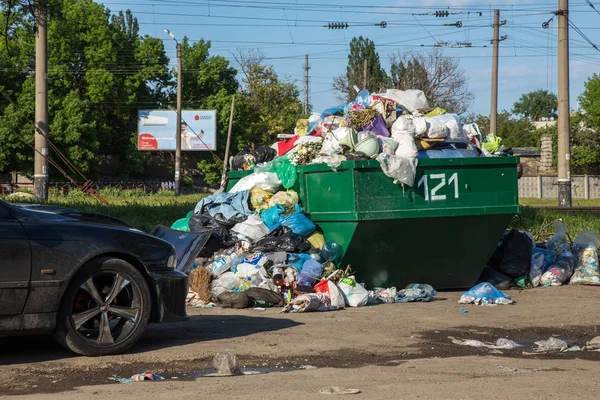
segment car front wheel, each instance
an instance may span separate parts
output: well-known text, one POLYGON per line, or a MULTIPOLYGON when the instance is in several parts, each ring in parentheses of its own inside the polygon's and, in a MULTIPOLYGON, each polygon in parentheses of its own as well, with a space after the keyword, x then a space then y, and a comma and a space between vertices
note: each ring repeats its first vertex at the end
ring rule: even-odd
POLYGON ((76 353, 88 356, 97 356, 122 353, 136 342, 143 333, 149 321, 151 310, 151 294, 145 279, 139 271, 124 260, 113 258, 101 258, 91 262, 79 270, 63 297, 57 319, 57 325, 54 336, 62 345, 76 353))

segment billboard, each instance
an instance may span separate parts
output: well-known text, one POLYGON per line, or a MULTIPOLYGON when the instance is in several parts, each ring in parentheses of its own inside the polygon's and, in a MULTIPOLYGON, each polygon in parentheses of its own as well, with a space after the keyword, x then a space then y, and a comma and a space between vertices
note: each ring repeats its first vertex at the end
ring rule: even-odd
MULTIPOLYGON (((138 114, 138 150, 155 150, 176 151, 176 133, 177 115, 176 111, 164 110, 140 110, 138 114)), ((212 110, 186 110, 181 112, 182 121, 181 132, 182 136, 181 141, 181 151, 199 151, 216 150, 216 111, 212 110)))

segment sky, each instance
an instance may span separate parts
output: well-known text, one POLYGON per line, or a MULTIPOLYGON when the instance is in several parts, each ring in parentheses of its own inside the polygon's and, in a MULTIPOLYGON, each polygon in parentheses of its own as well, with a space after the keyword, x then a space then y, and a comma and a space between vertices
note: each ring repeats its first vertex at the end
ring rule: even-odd
MULTIPOLYGON (((353 37, 364 36, 374 41, 384 68, 389 71, 389 58, 399 52, 430 52, 435 42, 470 42, 471 48, 443 48, 443 55, 457 59, 467 78, 474 100, 469 112, 488 115, 490 111, 493 21, 493 9, 500 9, 500 19, 507 21, 500 29, 500 35, 508 37, 500 43, 498 109, 509 111, 522 94, 539 89, 544 89, 557 93, 557 19, 552 12, 558 9, 558 1, 538 0, 490 0, 380 0, 375 4, 366 5, 364 1, 352 0, 208 0, 107 0, 102 3, 113 12, 130 9, 140 24, 140 32, 163 40, 172 65, 176 65, 175 42, 163 31, 168 28, 179 40, 186 36, 193 42, 202 39, 212 41, 211 55, 225 56, 237 69, 234 54, 239 50, 258 50, 266 56, 265 62, 274 66, 279 76, 298 83, 298 87, 303 91, 304 55, 309 54, 310 98, 312 110, 318 112, 337 104, 332 87, 333 78, 346 72, 349 43, 353 37), (323 26, 331 22, 348 22, 348 29, 331 30, 323 26), (441 18, 431 14, 438 10, 447 10, 451 15, 441 18), (376 25, 384 21, 388 24, 386 29, 376 25), (444 25, 462 22, 462 27, 444 25), (550 20, 547 30, 541 26, 550 20)), ((587 76, 600 71, 600 50, 596 50, 589 41, 600 46, 600 0, 571 0, 569 6, 570 21, 587 39, 570 28, 570 86, 571 108, 577 109, 577 97, 582 93, 587 76)))

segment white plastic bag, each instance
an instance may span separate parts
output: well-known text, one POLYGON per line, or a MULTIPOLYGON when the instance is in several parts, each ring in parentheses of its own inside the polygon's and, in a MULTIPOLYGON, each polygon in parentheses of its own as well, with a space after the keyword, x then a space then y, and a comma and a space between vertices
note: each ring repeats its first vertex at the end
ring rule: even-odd
POLYGON ((345 304, 350 307, 359 307, 364 306, 368 303, 369 294, 367 290, 361 285, 356 283, 355 279, 352 275, 351 277, 343 279, 339 282, 339 288, 342 292, 344 296, 345 300, 345 304))
POLYGON ((395 154, 397 156, 409 159, 413 159, 417 157, 418 153, 418 149, 412 136, 405 134, 401 134, 399 135, 393 135, 393 138, 398 144, 395 154))
POLYGON ((542 268, 544 264, 544 255, 540 253, 533 253, 531 259, 531 265, 529 275, 533 288, 539 286, 542 274, 543 273, 542 268))
POLYGON ((269 230, 260 217, 255 215, 251 215, 244 221, 237 224, 233 226, 232 231, 240 234, 254 241, 258 241, 269 233, 269 230))
POLYGON ((406 135, 410 137, 414 137, 417 133, 417 129, 415 123, 413 119, 407 116, 402 116, 396 120, 392 126, 392 130, 391 133, 394 138, 401 135, 406 135))
POLYGON ((457 140, 468 140, 468 136, 463 131, 462 122, 459 116, 455 114, 444 114, 438 116, 425 118, 428 125, 428 130, 426 136, 433 139, 436 138, 447 138, 457 140))
POLYGON ((562 222, 557 220, 553 222, 555 229, 556 233, 547 241, 546 245, 547 249, 553 251, 556 257, 560 256, 563 252, 570 252, 571 250, 568 239, 566 226, 562 222))
MULTIPOLYGON (((341 137, 338 139, 331 131, 325 134, 321 150, 321 153, 328 156, 334 155, 341 154, 342 150, 339 141, 341 137)), ((339 136, 345 136, 345 131, 344 134, 339 136)), ((337 130, 345 129, 341 128, 337 130)))
POLYGON ((393 100, 407 110, 412 113, 419 109, 430 108, 426 97, 423 91, 419 90, 412 89, 403 91, 396 89, 387 89, 386 93, 381 95, 383 97, 388 98, 393 100))
POLYGON ((416 173, 416 169, 418 161, 416 158, 408 159, 410 158, 401 157, 384 153, 382 153, 376 158, 380 163, 383 172, 389 177, 393 178, 395 182, 401 183, 413 187, 416 173))
POLYGON ((577 262, 575 271, 570 281, 570 284, 595 285, 600 285, 600 272, 598 268, 598 254, 597 247, 598 235, 596 232, 588 231, 583 231, 576 238, 573 245, 573 249, 577 258, 577 262))
POLYGON ((272 193, 276 193, 281 186, 281 182, 276 173, 270 172, 255 172, 240 179, 233 187, 229 192, 232 193, 236 193, 248 190, 250 190, 255 186, 259 187, 259 188, 272 193))
POLYGON ((345 307, 345 302, 344 295, 334 282, 327 279, 322 279, 315 287, 316 293, 322 293, 326 294, 329 298, 331 302, 331 306, 340 309, 345 307))
POLYGON ((233 272, 224 272, 219 278, 214 280, 211 284, 211 289, 214 297, 216 297, 222 293, 226 291, 237 289, 239 288, 239 281, 233 272))

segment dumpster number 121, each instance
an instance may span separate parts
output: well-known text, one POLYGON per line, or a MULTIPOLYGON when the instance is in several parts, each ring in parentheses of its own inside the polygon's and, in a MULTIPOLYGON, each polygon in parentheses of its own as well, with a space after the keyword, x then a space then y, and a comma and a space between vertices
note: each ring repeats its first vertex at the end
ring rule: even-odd
POLYGON ((447 196, 437 194, 440 189, 447 185, 450 186, 454 185, 454 198, 457 199, 459 198, 458 184, 458 173, 453 173, 447 181, 445 174, 437 174, 425 175, 420 179, 418 183, 418 187, 424 186, 424 192, 425 202, 430 200, 435 201, 447 200, 447 196), (439 180, 439 183, 429 191, 429 183, 434 180, 437 181, 439 180))

